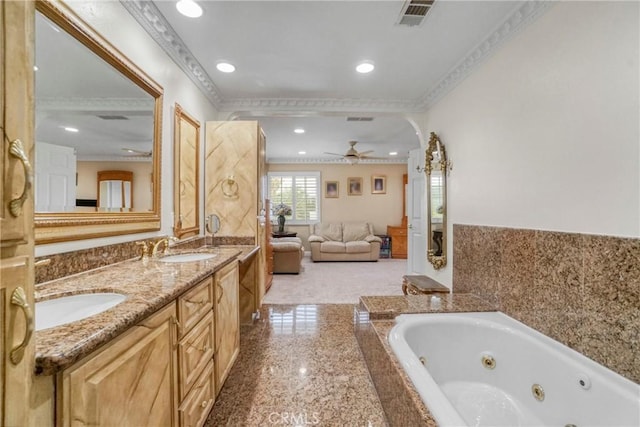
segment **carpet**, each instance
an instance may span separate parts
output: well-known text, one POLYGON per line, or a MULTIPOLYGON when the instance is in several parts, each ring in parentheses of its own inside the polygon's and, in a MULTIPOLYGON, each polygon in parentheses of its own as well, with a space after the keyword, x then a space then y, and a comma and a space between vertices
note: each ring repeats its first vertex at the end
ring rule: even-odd
POLYGON ((377 296, 402 295, 402 276, 406 274, 407 266, 407 261, 400 259, 381 259, 377 262, 325 262, 313 263, 308 255, 302 259, 302 270, 300 274, 274 274, 272 285, 262 302, 268 304, 358 304, 360 295, 377 296))

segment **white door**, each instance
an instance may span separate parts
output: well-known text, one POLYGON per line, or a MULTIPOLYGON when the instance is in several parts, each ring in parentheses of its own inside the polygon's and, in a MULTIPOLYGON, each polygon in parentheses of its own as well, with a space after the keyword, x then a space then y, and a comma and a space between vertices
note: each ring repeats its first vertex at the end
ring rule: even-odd
POLYGON ((76 188, 76 156, 74 148, 38 142, 35 151, 35 212, 68 212, 75 210, 76 188))
POLYGON ((407 198, 408 234, 408 263, 407 268, 409 274, 426 274, 426 228, 425 219, 426 215, 425 194, 425 175, 423 171, 424 165, 424 149, 420 148, 410 151, 408 174, 407 198))

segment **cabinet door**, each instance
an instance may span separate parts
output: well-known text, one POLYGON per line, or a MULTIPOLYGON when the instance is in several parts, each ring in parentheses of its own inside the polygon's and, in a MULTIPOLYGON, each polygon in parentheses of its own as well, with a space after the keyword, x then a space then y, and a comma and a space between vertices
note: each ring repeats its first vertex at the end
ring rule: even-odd
POLYGON ((196 325, 201 318, 210 313, 213 308, 214 297, 213 294, 213 278, 209 277, 183 295, 178 298, 178 320, 182 326, 180 330, 179 338, 181 339, 186 334, 196 325))
POLYGON ((32 228, 30 222, 32 215, 25 215, 24 209, 32 210, 31 177, 32 179, 31 163, 29 159, 33 137, 33 42, 34 2, 3 2, 0 6, 0 19, 3 24, 0 33, 0 55, 3 59, 0 69, 0 91, 3 95, 0 99, 0 136, 0 167, 2 167, 2 185, 0 185, 0 198, 2 205, 0 212, 0 243, 2 247, 26 243, 28 230, 32 228))
POLYGON ((215 389, 214 364, 211 359, 192 390, 182 403, 179 409, 179 413, 180 427, 198 427, 203 426, 214 404, 215 389))
POLYGON ((3 356, 0 363, 0 372, 4 385, 0 390, 0 416, 0 425, 15 426, 27 425, 30 395, 29 386, 34 367, 33 362, 34 356, 32 330, 34 324, 32 307, 33 291, 33 276, 28 256, 18 256, 0 260, 0 352, 3 356))
POLYGON ((58 425, 71 426, 177 426, 177 412, 176 319, 175 302, 168 306, 131 329, 102 349, 62 373, 62 396, 58 396, 62 404, 62 420, 58 420, 58 425))
POLYGON ((216 349, 214 359, 215 359, 216 381, 216 395, 217 395, 226 379, 239 351, 239 294, 238 271, 237 262, 234 262, 219 271, 215 274, 215 286, 216 306, 214 310, 215 314, 215 329, 216 349))
POLYGON ((180 400, 184 399, 187 394, 201 375, 203 368, 212 360, 214 353, 214 328, 213 313, 209 310, 209 314, 198 323, 179 343, 179 392, 180 400))
POLYGON ((33 200, 30 185, 32 172, 30 159, 33 143, 33 98, 34 2, 12 1, 1 1, 0 9, 0 95, 0 248, 0 336, 0 426, 22 426, 30 424, 30 387, 34 366, 34 341, 30 332, 33 325, 33 200))

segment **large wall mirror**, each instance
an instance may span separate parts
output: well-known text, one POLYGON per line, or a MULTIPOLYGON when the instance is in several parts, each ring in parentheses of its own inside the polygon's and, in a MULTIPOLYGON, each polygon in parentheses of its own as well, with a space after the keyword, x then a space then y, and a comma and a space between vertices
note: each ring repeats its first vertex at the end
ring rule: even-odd
POLYGON ((446 230, 447 232, 446 219, 447 208, 446 189, 446 177, 448 168, 448 164, 445 148, 437 135, 432 132, 425 155, 425 173, 427 177, 428 193, 427 204, 428 230, 427 253, 428 261, 433 265, 434 269, 438 270, 446 266, 447 260, 446 255, 447 239, 446 230))
POLYGON ((162 88, 65 5, 57 1, 39 0, 36 4, 35 62, 36 66, 35 115, 35 229, 36 243, 46 243, 160 230, 160 188, 159 184, 161 133, 162 88), (129 193, 132 197, 127 206, 120 209, 105 209, 101 206, 98 181, 99 171, 121 171, 132 176, 129 193))

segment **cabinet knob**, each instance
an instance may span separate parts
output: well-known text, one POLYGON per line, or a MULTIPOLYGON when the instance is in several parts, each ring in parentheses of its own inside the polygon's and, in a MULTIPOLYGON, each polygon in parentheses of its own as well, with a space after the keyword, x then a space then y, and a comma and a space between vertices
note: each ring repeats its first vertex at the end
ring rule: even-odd
POLYGON ((202 402, 201 407, 204 408, 207 406, 208 402, 208 400, 207 402, 206 400, 202 402))

